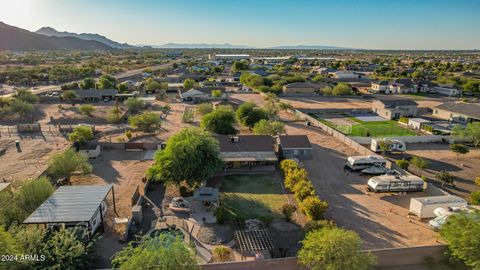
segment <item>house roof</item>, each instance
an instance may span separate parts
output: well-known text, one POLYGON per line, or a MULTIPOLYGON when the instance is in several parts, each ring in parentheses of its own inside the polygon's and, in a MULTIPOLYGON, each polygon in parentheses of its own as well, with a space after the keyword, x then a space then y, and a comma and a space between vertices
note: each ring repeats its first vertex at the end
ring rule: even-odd
POLYGON ((236 136, 222 135, 215 136, 219 142, 220 150, 222 152, 263 152, 274 151, 274 141, 272 137, 268 135, 240 135, 236 136), (238 142, 232 142, 232 137, 238 137, 238 142))
POLYGON ((279 142, 283 149, 301 149, 312 148, 312 146, 307 136, 305 135, 282 135, 278 137, 279 142))
POLYGON ((81 185, 77 186, 61 186, 28 217, 23 223, 28 224, 60 223, 75 222, 81 222, 90 221, 108 194, 113 189, 113 185, 98 186, 100 185, 81 185))
POLYGON ((381 103, 384 104, 386 108, 388 108, 400 106, 411 106, 418 105, 414 100, 408 99, 386 99, 384 100, 377 100, 381 103))
POLYGON ((292 83, 285 85, 285 87, 290 88, 312 88, 319 89, 324 87, 328 85, 329 84, 321 83, 317 83, 301 82, 295 82, 293 83, 292 83))
POLYGON ((118 93, 119 92, 115 89, 101 89, 103 90, 95 89, 85 89, 81 90, 74 90, 76 94, 77 97, 82 98, 99 98, 103 96, 116 96, 118 93))
POLYGON ((480 104, 476 103, 460 103, 450 102, 446 102, 444 103, 439 105, 435 107, 435 108, 444 110, 469 116, 473 118, 480 119, 480 104))

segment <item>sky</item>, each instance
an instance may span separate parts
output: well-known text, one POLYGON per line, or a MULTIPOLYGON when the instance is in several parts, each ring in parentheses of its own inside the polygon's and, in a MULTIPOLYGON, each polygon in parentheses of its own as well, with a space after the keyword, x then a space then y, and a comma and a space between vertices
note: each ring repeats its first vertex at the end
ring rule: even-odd
POLYGON ((282 45, 319 45, 371 49, 480 49, 480 0, 298 0, 145 0, 0 0, 0 21, 31 31, 35 31, 44 26, 50 26, 59 31, 98 33, 116 41, 132 44, 157 45, 168 43, 188 43, 229 44, 263 47, 282 45))

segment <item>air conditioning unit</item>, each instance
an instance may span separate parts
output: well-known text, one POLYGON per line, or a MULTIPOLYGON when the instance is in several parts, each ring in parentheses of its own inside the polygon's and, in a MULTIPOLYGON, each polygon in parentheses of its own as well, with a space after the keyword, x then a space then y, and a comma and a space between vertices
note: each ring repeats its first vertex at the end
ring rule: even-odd
POLYGON ((235 143, 239 141, 239 137, 237 136, 232 136, 230 139, 232 143, 235 143))

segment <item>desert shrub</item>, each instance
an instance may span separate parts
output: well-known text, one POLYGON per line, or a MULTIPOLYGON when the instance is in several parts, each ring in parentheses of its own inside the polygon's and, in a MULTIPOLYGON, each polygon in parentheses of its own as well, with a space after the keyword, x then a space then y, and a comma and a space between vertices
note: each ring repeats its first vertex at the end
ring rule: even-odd
POLYGON ((293 190, 295 198, 298 202, 301 202, 306 198, 310 196, 315 196, 315 190, 313 186, 310 181, 306 180, 302 180, 298 182, 294 186, 293 190))
POLYGON ((289 222, 292 220, 292 216, 295 211, 296 211, 297 207, 294 205, 287 203, 286 203, 281 207, 281 211, 284 216, 285 220, 289 222))
POLYGON ((232 260, 232 256, 233 254, 232 250, 228 247, 224 246, 218 246, 214 248, 213 253, 214 261, 217 262, 227 262, 232 260))
POLYGON ((300 208, 302 211, 309 219, 314 220, 319 220, 323 218, 324 213, 328 207, 328 203, 319 199, 317 196, 309 196, 304 199, 300 204, 300 208))
POLYGON ((406 170, 407 170, 409 166, 409 162, 407 160, 403 159, 400 159, 396 161, 396 165, 400 167, 401 169, 406 170))
POLYGON ((324 228, 332 228, 336 227, 336 225, 333 221, 329 220, 309 220, 305 225, 303 229, 305 233, 307 233, 316 230, 320 230, 324 228))
POLYGON ((480 190, 475 191, 471 192, 470 197, 470 203, 474 205, 480 205, 480 190))

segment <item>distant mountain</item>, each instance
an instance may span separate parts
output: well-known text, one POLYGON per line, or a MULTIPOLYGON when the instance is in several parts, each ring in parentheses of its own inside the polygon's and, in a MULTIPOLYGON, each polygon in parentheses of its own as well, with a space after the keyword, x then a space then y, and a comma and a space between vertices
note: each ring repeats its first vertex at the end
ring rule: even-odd
POLYGON ((104 51, 113 49, 113 48, 101 42, 90 40, 85 40, 74 37, 50 37, 32 32, 0 22, 0 50, 23 51, 46 50, 59 50, 63 49, 76 50, 99 50, 104 51))
POLYGON ((284 45, 282 46, 276 46, 266 48, 268 49, 275 49, 294 50, 352 50, 353 48, 340 47, 332 46, 312 45, 284 45))
POLYGON ((39 34, 51 37, 75 37, 84 40, 91 40, 100 42, 109 46, 113 48, 124 49, 128 49, 137 48, 137 47, 130 45, 126 43, 121 43, 113 41, 104 36, 98 34, 84 33, 79 34, 70 32, 60 32, 51 27, 43 27, 36 31, 37 34, 39 34))
POLYGON ((233 45, 228 43, 222 44, 186 44, 170 43, 166 43, 168 44, 158 45, 149 45, 153 48, 162 48, 166 49, 170 48, 175 49, 207 49, 211 48, 216 49, 238 49, 253 48, 255 47, 240 45, 233 45))

